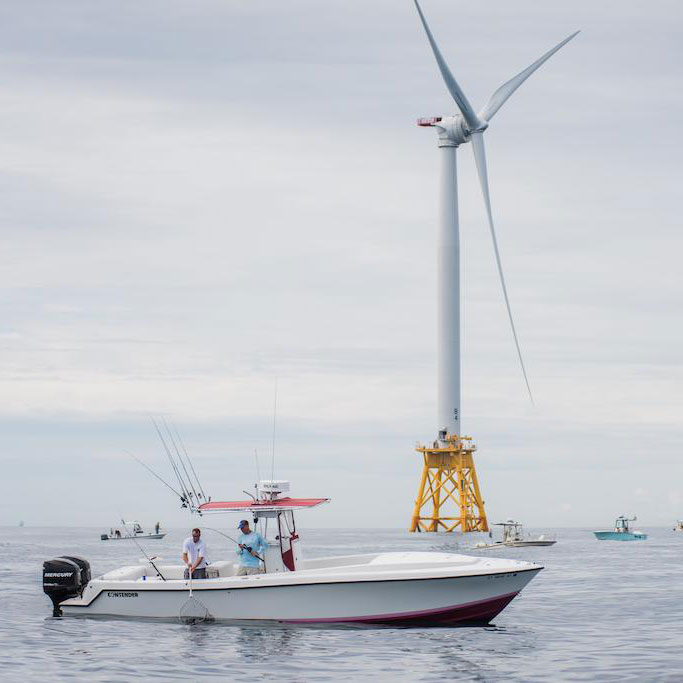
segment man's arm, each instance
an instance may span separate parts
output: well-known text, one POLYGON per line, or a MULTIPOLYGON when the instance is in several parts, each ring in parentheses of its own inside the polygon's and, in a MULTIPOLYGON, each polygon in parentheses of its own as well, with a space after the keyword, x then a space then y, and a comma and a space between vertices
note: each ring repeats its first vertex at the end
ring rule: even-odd
POLYGON ((267 545, 264 539, 261 535, 262 534, 257 534, 258 538, 258 552, 262 554, 265 550, 267 546, 267 545))
POLYGON ((203 559, 203 556, 199 554, 197 559, 193 565, 192 564, 191 571, 195 572, 194 571, 201 563, 203 559))
POLYGON ((190 558, 188 543, 184 541, 183 546, 182 559, 184 564, 189 567, 190 565, 189 556, 190 558))

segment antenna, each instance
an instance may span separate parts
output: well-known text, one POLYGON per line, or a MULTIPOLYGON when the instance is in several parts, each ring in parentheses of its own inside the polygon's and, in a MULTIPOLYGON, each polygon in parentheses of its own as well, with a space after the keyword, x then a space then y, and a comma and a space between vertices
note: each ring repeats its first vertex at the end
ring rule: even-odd
POLYGON ((277 407, 278 380, 276 376, 275 380, 274 393, 273 416, 272 439, 272 448, 271 471, 271 481, 274 480, 274 472, 275 450, 276 425, 277 407))
POLYGON ((256 468, 257 477, 257 481, 261 480, 260 470, 257 449, 254 449, 254 453, 256 468))

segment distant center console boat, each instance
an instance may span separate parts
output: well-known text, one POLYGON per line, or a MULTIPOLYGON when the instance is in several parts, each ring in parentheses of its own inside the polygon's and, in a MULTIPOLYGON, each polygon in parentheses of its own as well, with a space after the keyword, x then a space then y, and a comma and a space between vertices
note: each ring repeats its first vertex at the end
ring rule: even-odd
POLYGON ((89 562, 77 556, 65 556, 43 563, 43 591, 52 599, 55 616, 88 616, 229 621, 269 621, 304 624, 327 623, 388 624, 460 624, 489 622, 521 591, 543 567, 534 563, 436 552, 388 552, 304 559, 294 513, 329 502, 326 498, 290 498, 288 481, 261 481, 254 500, 202 503, 196 510, 203 515, 213 513, 249 513, 267 542, 261 575, 237 576, 237 565, 232 559, 209 563, 206 580, 184 579, 184 566, 161 564, 159 558, 149 558, 142 564, 125 566, 91 579, 89 562))
POLYGON ((506 522, 496 523, 495 526, 503 526, 503 531, 502 540, 491 544, 481 543, 476 544, 475 548, 479 550, 486 549, 498 548, 502 546, 511 547, 546 546, 552 546, 557 542, 555 538, 550 538, 543 534, 537 536, 525 535, 523 529, 523 525, 519 522, 509 519, 506 522))
POLYGON ((647 540, 647 534, 640 531, 631 531, 629 522, 637 520, 637 517, 629 518, 623 515, 616 518, 614 530, 598 531, 593 532, 598 540, 632 541, 639 540, 647 540))
POLYGON ((158 522, 154 530, 146 533, 138 521, 128 522, 121 520, 123 524, 123 530, 117 527, 112 527, 108 533, 104 533, 100 535, 100 540, 104 541, 111 540, 131 540, 135 539, 140 540, 158 540, 163 539, 166 535, 166 531, 161 531, 158 522), (128 525, 132 526, 132 532, 128 529, 128 525))

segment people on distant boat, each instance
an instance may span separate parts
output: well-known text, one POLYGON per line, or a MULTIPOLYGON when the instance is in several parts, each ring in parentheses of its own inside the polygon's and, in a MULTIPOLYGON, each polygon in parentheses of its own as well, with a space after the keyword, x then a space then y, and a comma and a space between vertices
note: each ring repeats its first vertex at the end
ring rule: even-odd
POLYGON ((238 527, 241 532, 238 537, 238 548, 237 553, 239 557, 239 566, 236 576, 242 576, 260 574, 263 570, 260 565, 262 554, 266 547, 266 543, 262 536, 257 532, 251 530, 248 520, 240 520, 238 527))
POLYGON ((158 521, 155 525, 155 534, 159 534, 160 527, 160 523, 158 521))
POLYGON ((114 534, 116 538, 121 538, 121 533, 119 529, 116 529, 114 534))
POLYGON ((206 556, 207 556, 205 543, 201 539, 201 532, 199 528, 193 528, 191 536, 184 541, 183 548, 182 559, 186 567, 183 578, 188 579, 191 571, 192 579, 206 579, 206 556))

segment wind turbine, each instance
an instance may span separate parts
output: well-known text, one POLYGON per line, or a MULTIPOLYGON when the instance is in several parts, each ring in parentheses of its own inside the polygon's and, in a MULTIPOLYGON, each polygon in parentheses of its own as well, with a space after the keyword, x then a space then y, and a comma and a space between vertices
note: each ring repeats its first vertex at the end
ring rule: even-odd
POLYGON ((493 117, 522 83, 554 54, 577 35, 579 30, 567 37, 529 66, 497 89, 485 107, 476 113, 445 61, 433 36, 418 1, 414 1, 445 84, 460 113, 453 116, 436 117, 418 120, 418 125, 434 127, 438 130, 438 145, 441 151, 439 263, 439 374, 438 411, 439 429, 450 434, 460 435, 460 261, 457 189, 456 152, 458 146, 471 142, 487 215, 497 268, 516 350, 529 397, 533 399, 510 304, 492 215, 484 140, 484 133, 493 117))
POLYGON ((529 398, 534 403, 510 304, 493 220, 489 190, 484 135, 492 118, 526 79, 580 32, 573 33, 495 91, 484 108, 476 112, 450 70, 432 34, 418 1, 413 0, 445 84, 456 105, 459 114, 419 119, 417 125, 437 128, 441 162, 440 193, 440 218, 438 256, 438 440, 432 448, 422 447, 416 449, 425 456, 422 477, 411 524, 411 530, 436 531, 441 524, 448 532, 459 526, 461 531, 487 531, 488 527, 472 458, 474 447, 463 434, 461 426, 460 265, 456 151, 460 145, 471 143, 487 216, 497 268, 515 346, 529 398), (459 517, 441 517, 439 507, 449 498, 460 506, 459 517), (421 508, 428 504, 434 505, 431 517, 421 516, 421 508))

